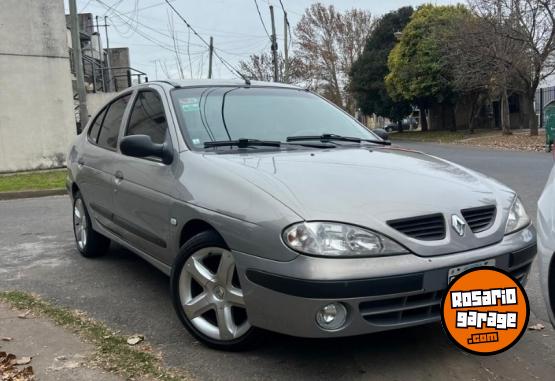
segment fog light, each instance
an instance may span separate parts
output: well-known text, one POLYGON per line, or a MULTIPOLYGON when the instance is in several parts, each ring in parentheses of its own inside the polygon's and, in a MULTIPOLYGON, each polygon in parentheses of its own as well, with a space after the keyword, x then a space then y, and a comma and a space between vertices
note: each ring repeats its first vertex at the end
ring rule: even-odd
POLYGON ((317 312, 316 316, 316 320, 318 324, 322 329, 329 330, 335 330, 341 328, 345 324, 347 316, 347 309, 343 304, 339 303, 332 303, 323 307, 317 312))

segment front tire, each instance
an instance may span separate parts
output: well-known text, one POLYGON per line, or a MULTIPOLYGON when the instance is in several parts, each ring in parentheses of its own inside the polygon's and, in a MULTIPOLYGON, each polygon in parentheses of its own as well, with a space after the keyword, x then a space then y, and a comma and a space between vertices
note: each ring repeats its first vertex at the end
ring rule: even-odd
POLYGON ((73 212, 73 227, 75 240, 77 248, 82 256, 90 258, 104 255, 107 251, 110 244, 110 240, 102 235, 93 230, 90 218, 84 201, 79 191, 74 195, 73 212))
POLYGON ((259 340, 261 334, 260 330, 250 325, 247 317, 245 303, 234 260, 233 255, 221 237, 215 231, 206 231, 198 234, 185 243, 180 250, 172 269, 171 280, 172 301, 179 318, 188 331, 198 340, 208 346, 216 349, 232 351, 245 350, 253 347, 259 340))

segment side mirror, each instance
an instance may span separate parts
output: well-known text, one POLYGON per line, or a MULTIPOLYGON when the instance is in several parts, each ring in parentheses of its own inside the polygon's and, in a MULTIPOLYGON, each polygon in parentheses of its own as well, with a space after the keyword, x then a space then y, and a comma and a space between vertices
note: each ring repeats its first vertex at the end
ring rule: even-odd
POLYGON ((384 129, 378 128, 376 129, 372 129, 371 131, 377 135, 379 137, 384 140, 389 140, 389 133, 384 129))
POLYGON ((131 136, 126 136, 121 140, 120 147, 121 152, 125 155, 135 157, 139 157, 141 158, 150 156, 160 158, 164 164, 169 165, 173 160, 173 151, 167 143, 159 144, 153 143, 150 137, 146 135, 129 135, 131 136))

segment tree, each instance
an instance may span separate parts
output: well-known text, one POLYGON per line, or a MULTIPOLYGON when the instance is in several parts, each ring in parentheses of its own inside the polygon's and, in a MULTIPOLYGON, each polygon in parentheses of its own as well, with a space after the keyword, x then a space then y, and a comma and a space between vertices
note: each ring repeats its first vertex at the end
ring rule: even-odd
MULTIPOLYGON (((403 30, 400 40, 391 51, 388 58, 389 73, 386 77, 386 87, 390 96, 395 100, 405 100, 417 105, 423 115, 432 104, 439 103, 451 111, 451 118, 454 119, 454 113, 453 106, 457 97, 452 84, 450 68, 441 53, 441 45, 447 43, 442 38, 446 29, 452 30, 463 19, 468 16, 469 12, 463 5, 451 6, 443 6, 423 5, 412 16, 410 21, 403 30)), ((426 119, 422 118, 422 129, 427 129, 426 119)))
POLYGON ((537 88, 543 79, 555 72, 555 0, 469 0, 469 4, 474 12, 485 20, 489 21, 493 27, 496 34, 502 37, 516 41, 522 44, 522 50, 518 56, 522 57, 528 57, 529 65, 519 65, 518 76, 525 83, 524 98, 525 113, 528 117, 528 125, 532 135, 538 135, 538 126, 534 106, 534 99, 537 88))
POLYGON ((500 99, 501 125, 504 134, 511 134, 510 117, 508 106, 508 96, 512 93, 525 91, 526 86, 519 76, 519 72, 529 66, 528 58, 522 54, 524 48, 523 43, 496 32, 508 27, 501 19, 496 22, 475 16, 468 16, 452 30, 446 30, 443 39, 450 43, 443 46, 442 54, 451 71, 452 77, 452 85, 457 93, 469 95, 473 99, 470 116, 469 125, 472 131, 473 120, 483 104, 488 99, 500 99))
POLYGON ((388 95, 385 84, 385 77, 388 73, 387 59, 389 54, 395 45, 396 41, 395 33, 403 30, 409 21, 413 11, 413 7, 404 7, 387 14, 376 21, 375 26, 367 39, 363 53, 353 65, 350 74, 350 89, 353 93, 357 104, 364 113, 368 115, 374 113, 380 116, 386 117, 399 123, 411 110, 410 103, 403 99, 395 101, 388 95))
MULTIPOLYGON (((252 80, 268 81, 269 82, 273 81, 273 75, 274 73, 272 56, 268 53, 263 53, 259 55, 256 54, 250 55, 248 60, 241 60, 239 63, 239 71, 248 78, 252 80)), ((299 84, 304 83, 307 77, 305 69, 302 62, 297 57, 289 57, 289 60, 287 69, 288 73, 285 77, 285 62, 282 54, 278 54, 278 74, 280 79, 287 78, 287 83, 299 84)))
POLYGON ((297 25, 295 31, 297 48, 295 54, 301 61, 307 73, 311 87, 341 107, 353 113, 354 109, 354 101, 348 90, 349 73, 353 64, 362 52, 367 37, 373 26, 370 12, 354 9, 340 13, 331 5, 327 8, 320 3, 316 3, 307 8, 297 25))

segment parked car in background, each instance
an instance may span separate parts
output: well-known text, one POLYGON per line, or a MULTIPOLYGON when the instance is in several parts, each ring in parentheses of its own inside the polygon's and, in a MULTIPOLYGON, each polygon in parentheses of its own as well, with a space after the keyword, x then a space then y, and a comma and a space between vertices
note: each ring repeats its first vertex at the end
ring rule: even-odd
POLYGON ((439 321, 441 300, 450 280, 468 268, 492 265, 510 272, 521 282, 525 282, 536 252, 536 234, 517 194, 497 181, 453 163, 415 151, 393 147, 333 104, 304 89, 277 83, 205 80, 184 82, 156 81, 129 88, 114 98, 94 116, 69 150, 67 187, 72 200, 75 239, 79 252, 87 258, 104 254, 111 241, 119 243, 169 275, 172 299, 179 318, 192 335, 203 343, 221 349, 241 349, 257 341, 264 329, 302 337, 327 338, 349 336, 419 325, 439 321))
POLYGON ((413 130, 418 128, 418 120, 414 117, 410 117, 404 118, 401 122, 401 124, 393 122, 387 124, 384 128, 387 132, 391 132, 395 131, 400 132, 402 127, 403 132, 404 131, 413 130))
POLYGON ((403 120, 403 124, 405 124, 409 126, 409 129, 413 130, 418 128, 419 122, 418 124, 418 119, 412 116, 409 117, 404 119, 403 120))
POLYGON ((555 252, 555 165, 551 173, 544 190, 538 202, 538 214, 537 218, 538 228, 538 249, 540 260, 541 283, 545 301, 546 299, 548 314, 551 322, 555 327, 555 262, 554 258, 555 252))

